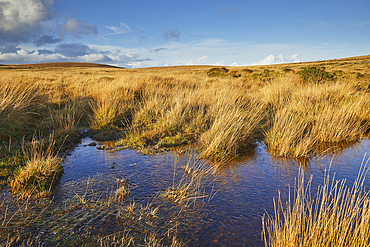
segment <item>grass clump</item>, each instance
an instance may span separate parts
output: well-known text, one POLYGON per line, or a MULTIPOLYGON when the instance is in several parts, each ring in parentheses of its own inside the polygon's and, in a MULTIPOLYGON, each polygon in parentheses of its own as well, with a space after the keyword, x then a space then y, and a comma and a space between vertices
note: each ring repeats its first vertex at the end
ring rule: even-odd
POLYGON ((359 174, 352 187, 347 187, 345 180, 336 181, 334 176, 331 180, 328 172, 325 178, 322 186, 319 186, 314 196, 311 195, 311 186, 312 176, 305 187, 303 171, 300 171, 296 187, 295 187, 293 196, 289 195, 288 200, 283 204, 280 195, 276 203, 274 199, 275 212, 273 216, 268 215, 264 215, 262 221, 263 231, 262 235, 266 246, 369 246, 370 242, 369 234, 370 228, 370 203, 369 192, 364 190, 364 182, 368 169, 367 161, 359 174))
POLYGON ((295 157, 306 158, 314 154, 320 154, 327 151, 332 151, 337 144, 352 142, 364 137, 369 126, 368 117, 364 113, 369 104, 364 98, 356 96, 355 92, 347 87, 338 87, 331 85, 323 85, 318 88, 316 86, 312 87, 304 87, 300 90, 290 93, 289 97, 279 95, 275 101, 282 102, 277 104, 279 107, 273 110, 273 119, 270 127, 266 132, 265 136, 266 145, 271 153, 278 156, 291 156, 295 157))
POLYGON ((24 147, 23 151, 25 159, 25 165, 19 169, 14 178, 10 179, 10 186, 13 192, 21 198, 26 198, 33 195, 37 197, 42 197, 50 193, 52 187, 58 180, 63 171, 62 160, 57 154, 54 154, 54 148, 55 142, 52 135, 46 143, 44 140, 39 141, 34 138, 29 147, 24 147))
POLYGON ((207 158, 218 159, 226 157, 238 155, 246 147, 255 141, 256 133, 259 128, 259 124, 265 118, 265 108, 263 104, 259 104, 252 102, 248 102, 244 104, 230 105, 224 104, 217 108, 214 121, 209 129, 203 133, 200 138, 203 149, 202 156, 207 158))

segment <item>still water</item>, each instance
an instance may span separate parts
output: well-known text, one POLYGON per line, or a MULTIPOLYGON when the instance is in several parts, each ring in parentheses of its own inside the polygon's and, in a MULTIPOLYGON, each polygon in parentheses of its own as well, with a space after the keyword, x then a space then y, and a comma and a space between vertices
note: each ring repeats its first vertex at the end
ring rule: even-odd
MULTIPOLYGON (((351 186, 357 175, 364 157, 370 146, 369 140, 362 140, 334 154, 311 158, 303 164, 298 161, 290 159, 278 159, 270 156, 263 143, 259 143, 253 152, 239 161, 229 163, 220 169, 205 189, 206 193, 216 191, 211 200, 206 202, 193 218, 198 223, 178 228, 178 236, 190 246, 263 246, 261 239, 261 219, 264 213, 273 213, 273 199, 281 191, 283 199, 287 197, 289 185, 293 186, 301 164, 306 177, 313 175, 312 189, 323 183, 325 172, 330 166, 330 173, 335 174, 337 179, 347 179, 347 185, 351 186)), ((85 182, 88 177, 100 176, 104 178, 105 183, 101 187, 102 191, 116 184, 117 179, 128 179, 131 185, 131 189, 129 197, 140 203, 148 202, 157 195, 159 191, 164 191, 175 183, 184 171, 180 168, 194 158, 194 154, 180 155, 175 152, 170 152, 161 155, 147 156, 141 155, 132 150, 124 150, 112 152, 104 151, 88 145, 94 141, 87 137, 81 143, 65 160, 65 171, 60 181, 56 194, 60 198, 67 198, 72 188, 76 191, 80 180, 85 182)), ((367 179, 366 188, 370 188, 370 179, 367 179)))

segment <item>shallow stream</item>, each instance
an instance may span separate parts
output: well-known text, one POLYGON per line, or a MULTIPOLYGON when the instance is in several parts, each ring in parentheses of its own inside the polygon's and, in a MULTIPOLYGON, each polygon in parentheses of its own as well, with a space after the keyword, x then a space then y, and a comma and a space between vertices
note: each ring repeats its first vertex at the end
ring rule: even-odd
MULTIPOLYGON (((192 218, 179 226, 177 232, 178 237, 189 246, 263 246, 261 239, 261 220, 264 213, 273 214, 273 198, 278 196, 278 191, 281 191, 283 200, 287 198, 289 185, 293 186, 299 170, 300 162, 295 160, 274 158, 267 152, 263 143, 259 143, 253 152, 239 161, 224 165, 213 177, 211 183, 207 183, 204 192, 213 196, 209 202, 208 198, 201 203, 201 207, 193 206, 194 211, 187 216, 192 218)), ((65 171, 54 194, 57 201, 66 200, 75 194, 83 195, 85 187, 82 186, 88 178, 98 177, 105 182, 95 188, 96 193, 102 192, 117 185, 117 179, 128 179, 130 183, 130 193, 128 197, 138 203, 146 204, 152 201, 157 195, 173 185, 184 175, 183 166, 190 162, 197 162, 192 153, 181 155, 173 151, 159 155, 147 156, 141 155, 132 150, 110 151, 100 150, 89 144, 95 141, 87 137, 65 158, 65 171)), ((330 168, 330 173, 335 174, 337 179, 347 179, 347 185, 351 186, 357 175, 363 160, 370 147, 370 140, 362 140, 334 154, 311 158, 302 165, 306 177, 313 175, 312 187, 314 191, 323 182, 325 171, 330 168)), ((370 179, 366 180, 366 188, 370 188, 370 179)), ((103 227, 110 229, 106 222, 103 227)))

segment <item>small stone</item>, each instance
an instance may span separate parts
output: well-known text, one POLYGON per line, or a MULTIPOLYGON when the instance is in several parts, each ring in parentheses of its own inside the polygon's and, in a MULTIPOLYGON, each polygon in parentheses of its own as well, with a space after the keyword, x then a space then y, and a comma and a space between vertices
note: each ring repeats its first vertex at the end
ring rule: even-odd
POLYGON ((96 146, 98 144, 95 142, 91 142, 93 143, 89 143, 88 146, 96 146))
POLYGON ((103 145, 95 147, 99 150, 104 150, 105 148, 105 146, 103 145))

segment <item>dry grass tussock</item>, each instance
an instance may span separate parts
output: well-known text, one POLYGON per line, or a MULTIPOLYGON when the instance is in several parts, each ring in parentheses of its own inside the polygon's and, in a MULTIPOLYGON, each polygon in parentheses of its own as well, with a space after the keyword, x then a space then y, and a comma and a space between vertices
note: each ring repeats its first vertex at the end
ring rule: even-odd
POLYGON ((207 74, 209 67, 186 67, 135 69, 97 68, 68 68, 8 69, 2 68, 0 114, 3 123, 12 116, 23 116, 23 121, 13 121, 17 124, 3 126, 0 135, 1 140, 7 140, 10 134, 22 137, 19 126, 26 125, 27 135, 47 129, 75 129, 83 125, 99 131, 122 129, 131 131, 122 134, 120 144, 127 147, 146 149, 151 148, 171 147, 191 143, 198 144, 204 157, 215 159, 238 156, 257 139, 265 141, 269 150, 275 155, 282 156, 304 157, 323 152, 318 147, 351 141, 361 139, 368 133, 370 112, 369 85, 370 72, 367 66, 370 58, 364 57, 356 60, 341 60, 311 64, 293 64, 230 69, 218 74, 207 74))
POLYGON ((275 212, 273 216, 265 215, 262 220, 263 232, 263 238, 266 246, 369 246, 370 242, 369 234, 370 228, 370 203, 369 192, 364 189, 364 183, 369 167, 368 161, 360 169, 359 174, 352 187, 348 187, 345 180, 335 180, 335 177, 330 178, 328 170, 323 185, 318 187, 315 195, 311 195, 311 178, 305 186, 303 171, 300 171, 297 183, 294 189, 294 195, 289 195, 288 201, 282 202, 280 195, 277 201, 274 200, 274 204, 275 212))
POLYGON ((47 141, 34 138, 30 144, 23 146, 23 157, 25 157, 25 166, 20 167, 14 178, 10 179, 10 186, 13 192, 17 194, 19 198, 27 198, 35 194, 38 197, 42 197, 50 193, 52 187, 58 180, 63 171, 62 160, 58 155, 54 153, 54 148, 55 142, 52 135, 50 136, 47 141))
MULTIPOLYGON (((307 157, 314 153, 319 153, 323 152, 322 147, 329 147, 335 144, 353 141, 363 138, 366 134, 369 128, 369 116, 370 99, 367 94, 360 93, 349 85, 343 85, 336 83, 330 83, 322 85, 299 85, 296 89, 294 84, 287 83, 291 86, 291 90, 285 90, 285 94, 280 94, 279 91, 275 94, 274 101, 278 101, 276 108, 273 108, 273 120, 271 124, 271 128, 266 131, 266 143, 270 151, 274 154, 280 156, 307 157)), ((268 88, 269 92, 273 88, 268 88)))

